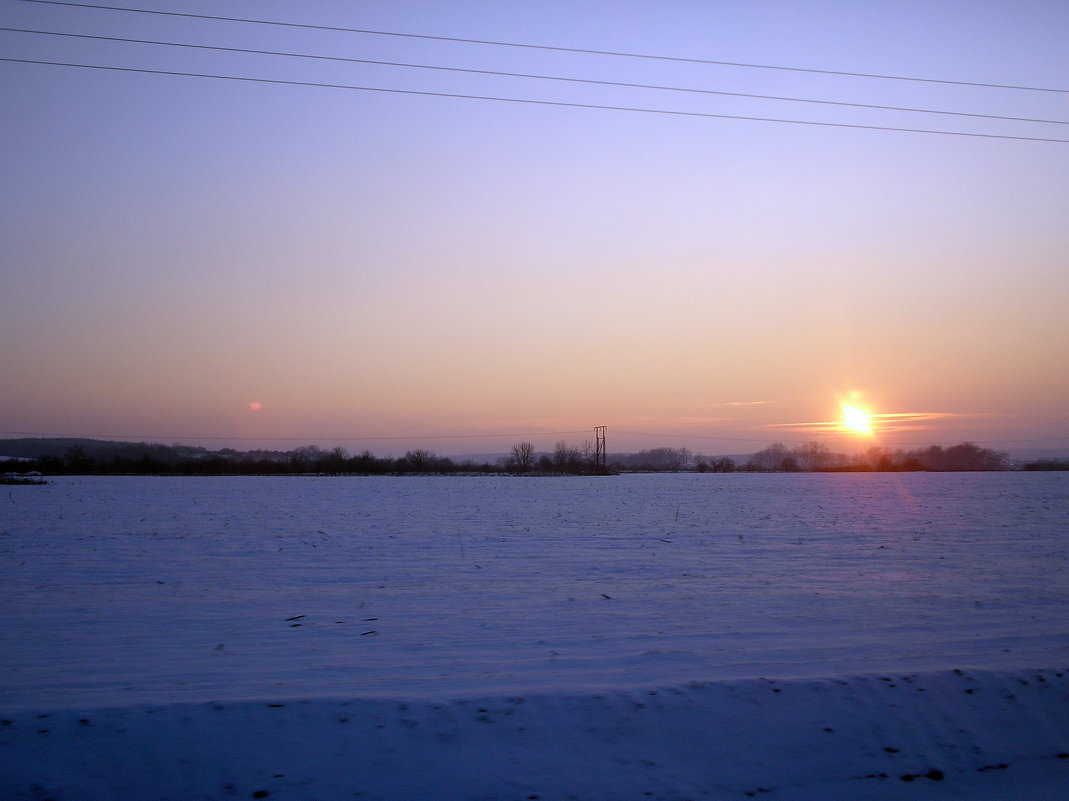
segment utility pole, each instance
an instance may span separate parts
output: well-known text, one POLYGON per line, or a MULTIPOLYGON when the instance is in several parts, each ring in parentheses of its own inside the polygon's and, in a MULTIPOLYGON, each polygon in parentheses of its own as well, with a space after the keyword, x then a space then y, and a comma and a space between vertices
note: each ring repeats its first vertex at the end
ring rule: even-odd
POLYGON ((595 442, 595 469, 599 472, 606 472, 606 426, 594 426, 595 442))

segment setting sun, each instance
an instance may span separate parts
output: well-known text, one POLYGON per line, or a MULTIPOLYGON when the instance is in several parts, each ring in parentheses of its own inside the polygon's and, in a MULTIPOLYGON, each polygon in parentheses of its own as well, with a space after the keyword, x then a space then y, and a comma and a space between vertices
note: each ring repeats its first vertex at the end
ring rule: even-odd
POLYGON ((844 403, 841 408, 842 414, 842 424, 845 429, 854 433, 869 435, 873 434, 870 413, 863 409, 853 405, 844 403))

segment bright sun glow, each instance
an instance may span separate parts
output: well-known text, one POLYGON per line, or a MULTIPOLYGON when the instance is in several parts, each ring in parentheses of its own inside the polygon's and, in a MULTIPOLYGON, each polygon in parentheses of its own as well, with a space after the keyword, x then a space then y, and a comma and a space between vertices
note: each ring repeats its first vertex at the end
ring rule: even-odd
POLYGON ((873 434, 870 414, 866 410, 850 404, 844 403, 841 408, 843 418, 841 423, 845 429, 854 433, 866 435, 873 434))

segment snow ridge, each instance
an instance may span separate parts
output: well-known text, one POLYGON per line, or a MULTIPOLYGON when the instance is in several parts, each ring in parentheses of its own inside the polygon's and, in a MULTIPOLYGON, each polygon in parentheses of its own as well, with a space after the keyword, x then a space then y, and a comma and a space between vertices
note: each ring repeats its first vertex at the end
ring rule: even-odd
POLYGON ((1011 799, 1024 786, 1031 801, 1061 800, 1069 783, 1069 670, 999 672, 954 670, 930 673, 869 675, 817 680, 739 680, 600 694, 555 694, 430 701, 313 699, 67 710, 45 714, 23 712, 0 719, 0 796, 9 799, 83 801, 94 799, 190 799, 263 798, 303 800, 352 798, 409 801, 421 799, 566 799, 592 801, 768 798, 778 800, 1011 799))

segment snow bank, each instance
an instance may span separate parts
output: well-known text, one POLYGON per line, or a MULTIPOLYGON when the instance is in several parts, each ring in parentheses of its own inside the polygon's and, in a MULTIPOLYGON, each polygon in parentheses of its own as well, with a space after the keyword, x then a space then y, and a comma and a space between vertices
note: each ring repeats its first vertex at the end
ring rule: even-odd
POLYGON ((1069 783, 1069 683, 1063 670, 1024 673, 954 672, 788 681, 756 680, 710 683, 623 693, 499 697, 434 703, 375 700, 320 700, 194 704, 16 714, 0 721, 0 794, 9 799, 154 799, 179 801, 232 798, 421 800, 426 799, 569 799, 591 801, 766 798, 771 801, 937 799, 1064 801, 1069 783))

